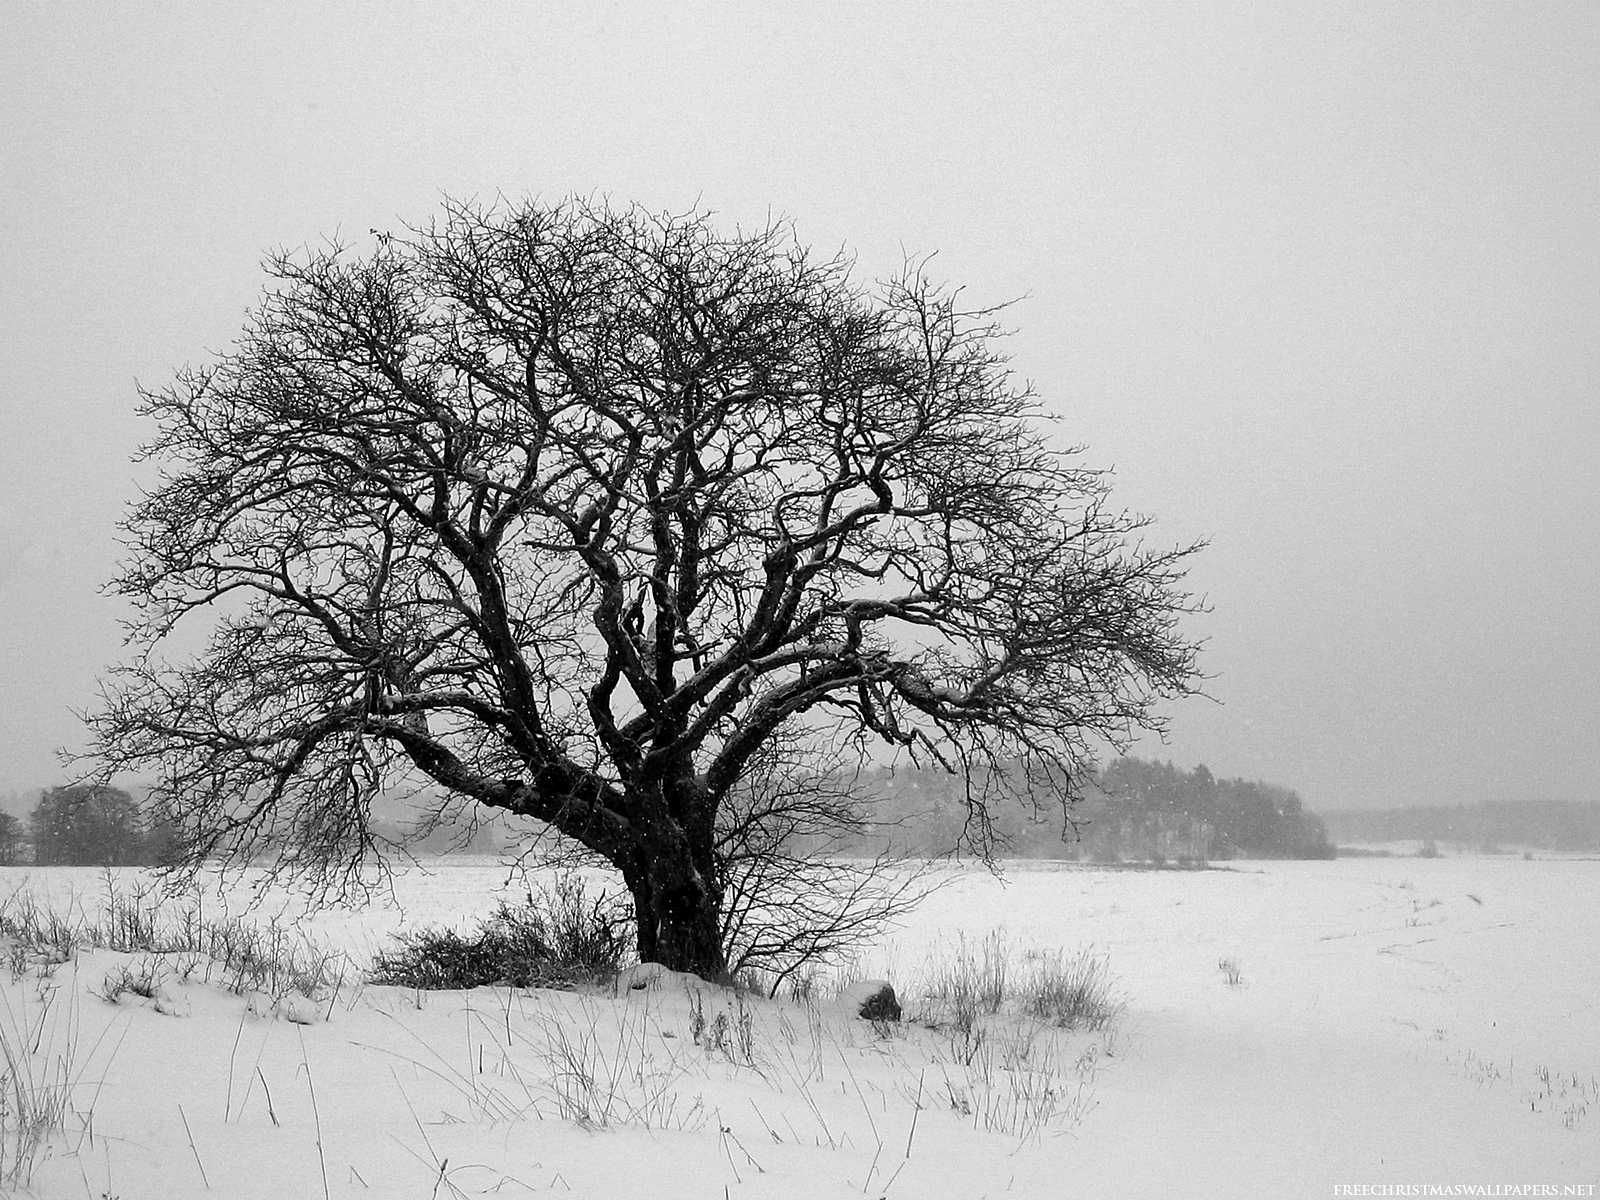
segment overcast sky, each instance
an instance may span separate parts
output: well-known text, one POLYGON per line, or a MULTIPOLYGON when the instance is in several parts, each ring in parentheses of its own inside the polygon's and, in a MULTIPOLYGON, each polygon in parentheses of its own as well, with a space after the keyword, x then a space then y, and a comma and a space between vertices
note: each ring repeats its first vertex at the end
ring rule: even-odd
POLYGON ((744 225, 785 213, 818 249, 853 248, 867 277, 936 250, 935 271, 984 303, 1015 298, 1013 358, 1091 464, 1116 467, 1121 503, 1154 514, 1162 541, 1212 540, 1190 576, 1213 610, 1194 622, 1214 698, 1173 708, 1171 741, 1139 752, 1295 787, 1314 809, 1523 798, 1600 800, 1600 4, 932 5, 457 4, 85 5, 11 2, 0 41, 0 794, 61 781, 53 749, 80 743, 77 719, 120 646, 117 604, 97 593, 117 562, 115 522, 135 489, 135 381, 153 386, 228 344, 261 286, 265 250, 428 220, 442 196, 598 194, 677 211, 698 203, 744 225))

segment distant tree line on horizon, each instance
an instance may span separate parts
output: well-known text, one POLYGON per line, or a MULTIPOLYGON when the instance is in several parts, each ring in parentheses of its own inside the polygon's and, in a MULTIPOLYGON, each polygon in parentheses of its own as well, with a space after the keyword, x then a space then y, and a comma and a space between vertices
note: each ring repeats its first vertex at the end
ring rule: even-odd
POLYGON ((1576 852, 1600 852, 1600 803, 1564 801, 1528 800, 1524 801, 1492 801, 1460 806, 1416 806, 1393 809, 1334 811, 1325 815, 1330 831, 1339 843, 1377 843, 1415 840, 1465 848, 1488 854, 1508 848, 1576 852))
POLYGON ((127 792, 113 787, 83 784, 57 787, 44 791, 25 822, 10 812, 0 812, 0 865, 77 866, 148 866, 163 863, 173 841, 169 826, 127 792))
MULTIPOLYGON (((1187 865, 1234 858, 1331 858, 1335 853, 1321 818, 1306 810, 1300 797, 1287 788, 1264 782, 1217 778, 1203 765, 1186 772, 1170 763, 1122 757, 1083 781, 1079 799, 1063 813, 1058 796, 1026 796, 1016 787, 1017 803, 991 806, 996 841, 1007 857, 1187 865)), ((964 779, 936 769, 900 768, 874 771, 864 780, 872 815, 858 848, 930 856, 948 853, 960 838, 967 815, 964 779)))
POLYGON ((1080 824, 1084 856, 1208 861, 1244 858, 1325 859, 1335 855, 1323 818, 1306 809, 1300 795, 1288 788, 1267 782, 1216 778, 1203 763, 1187 773, 1168 763, 1123 757, 1098 775, 1076 818, 1080 824))

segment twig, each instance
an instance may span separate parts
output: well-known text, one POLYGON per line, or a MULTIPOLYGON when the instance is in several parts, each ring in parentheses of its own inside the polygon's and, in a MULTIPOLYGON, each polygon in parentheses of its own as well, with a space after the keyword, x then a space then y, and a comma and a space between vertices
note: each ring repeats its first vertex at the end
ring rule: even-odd
MULTIPOLYGON (((268 1021, 254 1064, 256 1076, 260 1076, 265 1088, 265 1079, 261 1072, 260 1064, 274 1024, 268 1021)), ((254 1079, 250 1077, 247 1081, 246 1091, 241 1103, 241 1116, 248 1103, 249 1096, 253 1086, 254 1079)), ((271 1112, 270 1094, 268 1100, 270 1116, 271 1112)), ((273 1116, 274 1124, 278 1124, 273 1116)))
POLYGON ((748 1163, 756 1168, 759 1173, 764 1174, 765 1170, 753 1157, 738 1139, 736 1134, 729 1128, 725 1128, 723 1131, 741 1151, 747 1159, 748 1163))
POLYGON ((230 1058, 226 1099, 225 1103, 224 1124, 228 1124, 231 1111, 231 1098, 234 1084, 235 1064, 237 1051, 241 1038, 247 1010, 241 1012, 241 1018, 230 1054, 230 1058))
POLYGON ((897 1167, 895 1172, 890 1177, 883 1189, 884 1200, 887 1198, 887 1194, 892 1188, 896 1179, 906 1165, 906 1161, 904 1160, 897 1167))
POLYGON ((265 1079, 264 1074, 258 1064, 256 1074, 262 1082, 270 1117, 275 1127, 280 1125, 275 1113, 275 1111, 270 1094, 270 1090, 265 1079))
POLYGON ((766 1120, 752 1098, 748 1101, 772 1139, 777 1144, 782 1144, 782 1139, 766 1120))
MULTIPOLYGON (((86 1170, 84 1164, 82 1155, 74 1155, 73 1157, 77 1159, 86 1193, 92 1199, 92 1190, 88 1181, 86 1170)), ((109 1194, 109 1180, 108 1182, 107 1194, 109 1194)))
POLYGON ((398 1079, 398 1076, 391 1065, 391 1074, 411 1116, 434 1164, 438 1165, 440 1161, 432 1146, 416 1112, 398 1079))
POLYGON ((919 1072, 919 1083, 914 1106, 914 1110, 904 1158, 909 1159, 918 1119, 921 1108, 920 1101, 923 1089, 923 1081, 925 1073, 925 1068, 919 1072))
POLYGON ((206 1189, 210 1190, 209 1180, 207 1176, 185 1114, 180 1103, 178 1107, 182 1121, 184 1125, 190 1146, 206 1189))
POLYGON ((883 1147, 880 1140, 877 1146, 873 1159, 864 1181, 862 1191, 864 1195, 870 1185, 870 1180, 877 1170, 877 1165, 882 1152, 883 1147))
POLYGON ((722 1148, 738 1183, 742 1186, 742 1178, 732 1157, 731 1151, 728 1147, 728 1135, 730 1131, 727 1127, 721 1126, 719 1121, 720 1136, 719 1140, 722 1148))
POLYGON ((299 1030, 299 1038, 302 1049, 302 1064, 305 1069, 312 1103, 316 1133, 316 1147, 318 1151, 325 1200, 329 1200, 330 1195, 319 1112, 312 1076, 305 1048, 303 1030, 299 1030))
POLYGON ((344 970, 344 964, 341 963, 334 991, 329 1003, 328 1010, 324 1021, 331 1021, 333 1010, 339 995, 343 980, 344 970))

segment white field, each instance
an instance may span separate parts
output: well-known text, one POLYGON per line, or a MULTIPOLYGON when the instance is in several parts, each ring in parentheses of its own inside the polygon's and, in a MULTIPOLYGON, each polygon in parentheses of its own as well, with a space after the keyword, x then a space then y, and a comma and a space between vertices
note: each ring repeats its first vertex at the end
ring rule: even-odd
MULTIPOLYGON (((56 1139, 27 1193, 54 1198, 562 1195, 613 1198, 1333 1196, 1338 1185, 1547 1185, 1585 1195, 1600 1175, 1600 861, 1444 858, 1233 864, 1235 869, 1193 873, 1012 868, 1003 883, 975 870, 955 870, 903 931, 867 953, 856 972, 893 978, 915 1012, 918 978, 959 940, 1003 930, 1020 965, 1028 949, 1091 948, 1108 956, 1126 1012, 1111 1034, 1033 1035, 1018 1021, 997 1020, 965 1066, 950 1035, 909 1024, 887 1038, 832 1004, 750 1001, 708 991, 699 1002, 708 1021, 727 1014, 725 1051, 695 1043, 691 995, 681 983, 614 996, 492 990, 424 994, 349 986, 301 1023, 209 984, 168 980, 161 1000, 108 1003, 92 994, 124 956, 85 952, 46 981, 0 972, 9 1032, 37 1014, 41 989, 55 988, 52 1012, 77 1016, 76 1038, 52 1024, 43 1047, 76 1045, 79 1111, 93 1107, 92 1130, 56 1139)), ((484 862, 454 861, 399 881, 400 910, 318 914, 306 927, 361 956, 402 923, 469 925, 507 884, 505 870, 484 862)), ((22 883, 61 907, 96 904, 99 872, 6 870, 0 896, 22 883)))

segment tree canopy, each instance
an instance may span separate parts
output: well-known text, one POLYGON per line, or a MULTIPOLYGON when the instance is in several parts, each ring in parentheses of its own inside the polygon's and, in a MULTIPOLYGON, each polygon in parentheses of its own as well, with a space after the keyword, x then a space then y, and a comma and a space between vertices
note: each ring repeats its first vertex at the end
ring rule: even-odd
MULTIPOLYGON (((417 775, 481 805, 542 821, 619 869, 636 903, 641 957, 713 976, 725 969, 716 827, 778 737, 856 753, 874 743, 979 779, 973 763, 1004 762, 1057 792, 1099 746, 1159 722, 1153 704, 1194 686, 1194 647, 1178 626, 1195 605, 1180 586, 1188 548, 1150 549, 1139 537, 1145 521, 1110 506, 1107 478, 1051 442, 1033 393, 1008 373, 993 311, 971 311, 913 267, 871 290, 855 283, 846 257, 814 258, 781 226, 723 233, 707 213, 667 216, 578 202, 447 206, 435 223, 359 253, 342 245, 271 258, 271 285, 232 350, 142 397, 159 431, 147 450, 165 472, 125 522, 130 555, 114 588, 140 606, 129 660, 116 670, 93 722, 105 770, 150 773, 191 857, 240 862, 265 846, 295 849, 284 861, 331 886, 348 884, 373 851, 370 804, 380 790, 417 775), (198 613, 210 632, 199 654, 162 653, 198 613)), ((970 787, 968 836, 983 850, 989 795, 970 787)))
MULTIPOLYGON (((135 798, 119 788, 81 785, 56 787, 42 793, 28 820, 35 865, 109 866, 149 864, 158 861, 166 843, 159 829, 147 820, 135 798)), ((9 831, 0 826, 0 843, 9 831)), ((16 854, 11 846, 12 862, 16 854)))

